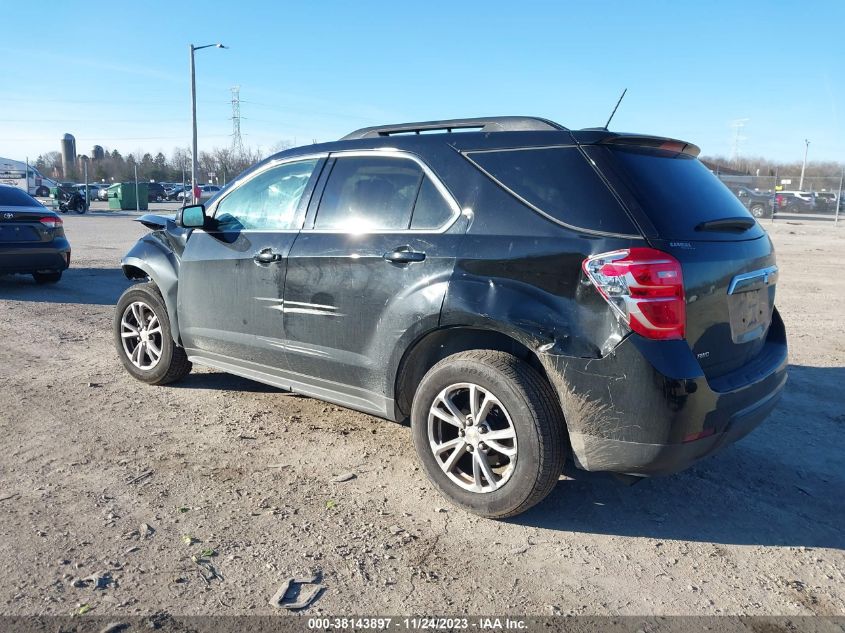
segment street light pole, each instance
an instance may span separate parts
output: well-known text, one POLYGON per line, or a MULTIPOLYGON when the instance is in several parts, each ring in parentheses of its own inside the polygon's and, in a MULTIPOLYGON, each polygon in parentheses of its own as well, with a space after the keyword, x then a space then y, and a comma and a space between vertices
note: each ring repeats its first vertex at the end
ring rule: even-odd
POLYGON ((805 152, 804 157, 799 184, 799 191, 803 191, 803 185, 807 160, 808 149, 810 142, 809 140, 805 139, 805 152))
POLYGON ((197 129, 196 106, 195 66, 194 55, 195 48, 192 43, 190 46, 190 63, 191 85, 191 104, 192 126, 192 150, 191 181, 192 185, 191 192, 191 197, 192 203, 195 202, 194 197, 194 193, 197 177, 197 162, 196 158, 197 150, 197 129))
POLYGON ((192 138, 191 175, 191 198, 194 204, 199 200, 194 196, 197 184, 198 161, 197 154, 198 153, 196 103, 195 59, 195 51, 210 47, 223 48, 228 48, 220 43, 200 46, 189 45, 190 59, 191 91, 192 138))

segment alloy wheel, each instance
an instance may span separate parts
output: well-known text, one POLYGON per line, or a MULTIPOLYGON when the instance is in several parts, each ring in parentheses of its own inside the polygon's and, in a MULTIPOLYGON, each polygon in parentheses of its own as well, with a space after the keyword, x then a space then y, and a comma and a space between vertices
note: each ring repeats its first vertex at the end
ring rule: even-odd
POLYGON ((162 330, 158 315, 145 303, 137 301, 128 305, 123 313, 120 324, 122 344, 124 352, 132 364, 139 369, 146 371, 153 369, 160 361, 163 347, 162 330))
POLYGON ((456 383, 442 390, 430 407, 428 418, 428 435, 429 445, 439 466, 451 481, 465 490, 478 493, 489 493, 501 488, 513 474, 517 458, 517 437, 511 418, 504 406, 491 392, 474 383, 456 383))

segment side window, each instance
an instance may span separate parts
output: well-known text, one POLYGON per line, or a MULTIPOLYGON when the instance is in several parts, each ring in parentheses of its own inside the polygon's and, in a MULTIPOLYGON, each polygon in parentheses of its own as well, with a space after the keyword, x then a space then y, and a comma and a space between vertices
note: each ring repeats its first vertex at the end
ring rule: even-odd
POLYGON ((262 230, 276 230, 295 229, 296 212, 301 198, 310 177, 319 159, 313 159, 304 161, 284 164, 266 171, 237 187, 222 199, 217 207, 215 217, 224 228, 262 230))
POLYGON ((418 230, 435 229, 442 227, 453 214, 453 210, 429 178, 425 177, 416 200, 410 229, 418 230))
POLYGON ((469 159, 482 169, 496 182, 516 197, 543 214, 570 226, 591 230, 625 234, 638 234, 637 230, 619 203, 584 156, 575 147, 555 147, 551 148, 531 148, 468 153, 469 159))
POLYGON ((315 229, 364 232, 383 230, 406 230, 410 224, 412 208, 418 192, 423 175, 422 169, 413 160, 384 156, 367 157, 341 157, 337 159, 324 190, 315 222, 315 229))

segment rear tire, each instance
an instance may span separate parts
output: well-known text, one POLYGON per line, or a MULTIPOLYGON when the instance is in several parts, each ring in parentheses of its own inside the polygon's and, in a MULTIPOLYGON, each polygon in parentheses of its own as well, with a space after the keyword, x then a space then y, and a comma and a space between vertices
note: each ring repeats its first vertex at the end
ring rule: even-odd
POLYGON ((61 279, 62 275, 62 271, 56 271, 52 272, 36 272, 32 274, 34 279, 36 283, 40 285, 57 283, 61 279))
POLYGON ((167 311, 157 287, 152 283, 143 283, 132 286, 123 293, 117 303, 113 323, 114 339, 118 354, 125 368, 134 378, 149 384, 161 385, 179 380, 191 372, 192 366, 183 348, 178 346, 173 340, 167 311))
POLYGON ((756 218, 763 218, 765 214, 765 207, 762 205, 753 205, 750 210, 752 215, 756 218))
POLYGON ((534 368, 512 355, 493 350, 475 350, 452 355, 433 366, 423 378, 414 396, 411 419, 414 444, 423 467, 435 487, 454 504, 475 514, 489 518, 505 518, 524 512, 547 496, 557 483, 566 457, 565 425, 557 397, 548 383, 534 368), (475 396, 477 407, 471 404, 475 396))

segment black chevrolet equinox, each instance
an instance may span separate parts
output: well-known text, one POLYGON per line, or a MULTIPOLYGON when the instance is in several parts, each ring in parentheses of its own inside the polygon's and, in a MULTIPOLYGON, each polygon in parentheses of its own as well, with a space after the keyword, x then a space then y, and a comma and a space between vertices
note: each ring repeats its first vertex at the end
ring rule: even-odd
POLYGON ((700 149, 685 141, 599 129, 571 130, 539 117, 499 117, 403 124, 361 129, 338 141, 287 150, 254 165, 203 206, 186 206, 173 218, 149 215, 139 219, 151 229, 121 261, 126 276, 141 280, 119 299, 113 323, 118 354, 129 373, 146 383, 161 384, 180 379, 197 363, 396 421, 409 419, 418 458, 435 487, 455 504, 486 517, 514 516, 542 500, 554 487, 569 455, 578 468, 637 476, 673 473, 745 436, 773 410, 786 382, 787 348, 784 325, 773 304, 778 273, 771 239, 743 206, 696 157, 700 149))

